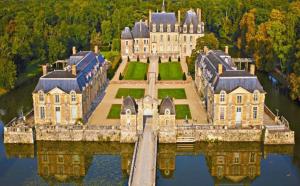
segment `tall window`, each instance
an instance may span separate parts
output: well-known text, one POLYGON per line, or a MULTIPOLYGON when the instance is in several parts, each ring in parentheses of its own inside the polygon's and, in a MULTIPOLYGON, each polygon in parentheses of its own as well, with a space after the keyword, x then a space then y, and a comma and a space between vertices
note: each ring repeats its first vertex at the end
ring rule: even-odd
POLYGON ((256 102, 258 101, 258 93, 256 92, 254 92, 253 97, 253 101, 256 102))
POLYGON ((253 152, 250 153, 249 161, 250 163, 254 163, 255 161, 255 153, 253 152))
POLYGON ((126 46, 128 46, 128 41, 126 41, 126 46))
POLYGON ((55 103, 59 103, 60 102, 60 98, 59 95, 56 94, 55 97, 55 103))
POLYGON ((45 119, 45 108, 46 107, 42 106, 40 108, 40 119, 45 119))
POLYGON ((146 40, 144 40, 144 44, 146 44, 146 40))
POLYGON ((186 42, 186 36, 184 36, 184 42, 186 42))
POLYGON ((170 41, 170 35, 168 35, 168 41, 170 41))
POLYGON ((221 92, 220 95, 220 102, 223 103, 225 102, 225 92, 221 92))
POLYGON ((160 36, 160 40, 162 43, 163 39, 163 35, 160 36))
POLYGON ((234 153, 234 163, 237 164, 240 162, 240 154, 238 153, 234 153))
POLYGON ((72 106, 71 109, 71 114, 72 120, 76 120, 77 118, 77 107, 76 106, 72 106))
POLYGON ((220 107, 220 120, 224 120, 225 118, 225 107, 220 107))
POLYGON ((193 37, 193 36, 190 36, 190 40, 192 43, 193 37))
POLYGON ((238 104, 242 103, 242 97, 243 96, 239 95, 237 97, 237 103, 240 103, 238 104))
POLYGON ((177 34, 175 37, 175 41, 177 41, 177 34))
POLYGON ((253 108, 253 119, 257 119, 258 109, 257 105, 256 107, 255 105, 253 108))

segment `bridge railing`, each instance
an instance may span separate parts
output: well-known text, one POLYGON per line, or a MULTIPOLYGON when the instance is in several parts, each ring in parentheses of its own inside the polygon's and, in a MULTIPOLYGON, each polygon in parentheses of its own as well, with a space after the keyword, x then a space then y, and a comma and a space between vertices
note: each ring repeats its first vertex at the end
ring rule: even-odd
POLYGON ((135 171, 135 166, 137 154, 139 144, 140 138, 139 136, 137 140, 138 141, 136 141, 134 149, 133 158, 131 163, 130 176, 129 174, 128 186, 131 186, 132 184, 133 179, 133 175, 135 171))

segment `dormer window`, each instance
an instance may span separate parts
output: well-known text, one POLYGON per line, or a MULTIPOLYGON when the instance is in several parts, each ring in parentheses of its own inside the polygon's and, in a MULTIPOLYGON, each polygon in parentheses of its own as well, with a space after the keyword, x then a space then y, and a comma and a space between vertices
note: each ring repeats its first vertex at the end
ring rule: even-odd
POLYGON ((186 33, 187 33, 187 25, 185 23, 183 27, 183 32, 186 33))
POLYGON ((259 92, 256 90, 255 89, 253 96, 253 100, 254 102, 258 102, 259 92))
POLYGON ((39 91, 39 102, 44 102, 45 100, 45 96, 43 91, 39 91))
POLYGON ((160 32, 163 32, 163 24, 160 24, 160 32))
POLYGON ((60 97, 57 93, 55 96, 55 103, 60 103, 60 97))
POLYGON ((167 26, 167 32, 171 32, 171 25, 169 23, 167 26))
POLYGON ((131 110, 130 109, 126 109, 126 115, 131 115, 131 110))
POLYGON ((225 91, 221 91, 220 94, 220 103, 224 103, 225 101, 226 96, 226 92, 225 91))
POLYGON ((175 24, 175 32, 178 32, 178 26, 179 28, 178 24, 175 24))
POLYGON ((156 32, 156 24, 153 24, 152 27, 152 31, 155 32, 156 32))
POLYGON ((165 115, 170 115, 170 109, 165 109, 165 115))
POLYGON ((71 91, 70 96, 71 94, 71 102, 74 102, 72 103, 76 102, 76 92, 75 91, 71 91))

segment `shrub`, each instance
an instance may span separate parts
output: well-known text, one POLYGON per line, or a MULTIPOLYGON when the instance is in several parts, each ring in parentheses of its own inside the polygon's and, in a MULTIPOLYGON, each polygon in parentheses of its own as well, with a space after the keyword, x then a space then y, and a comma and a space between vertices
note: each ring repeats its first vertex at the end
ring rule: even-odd
POLYGON ((158 64, 159 63, 161 63, 161 57, 159 56, 158 64))
POLYGON ((186 75, 187 74, 183 73, 182 80, 186 80, 186 75))
POLYGON ((122 74, 120 72, 119 76, 119 80, 122 80, 123 78, 122 74))
POLYGON ((130 62, 130 59, 128 55, 127 57, 127 61, 130 62))
POLYGON ((150 60, 148 56, 147 59, 147 63, 150 63, 150 60))
POLYGON ((140 59, 138 55, 137 58, 137 62, 140 62, 140 59))
POLYGON ((180 56, 178 56, 178 62, 180 62, 180 56))
POLYGON ((161 77, 159 72, 158 76, 158 80, 161 80, 161 77))
POLYGON ((169 62, 171 62, 171 57, 169 57, 169 62))
POLYGON ((147 74, 144 75, 144 80, 147 80, 147 74))

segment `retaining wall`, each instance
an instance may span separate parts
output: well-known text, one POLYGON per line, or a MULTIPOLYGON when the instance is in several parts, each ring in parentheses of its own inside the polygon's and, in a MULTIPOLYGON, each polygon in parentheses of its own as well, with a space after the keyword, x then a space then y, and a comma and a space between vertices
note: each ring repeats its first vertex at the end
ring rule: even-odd
POLYGON ((295 142, 294 131, 288 130, 270 130, 266 129, 264 139, 264 144, 295 144, 295 142))
POLYGON ((8 127, 10 128, 4 127, 4 143, 12 143, 29 144, 33 144, 34 142, 34 133, 32 129, 32 128, 13 127, 8 127))

